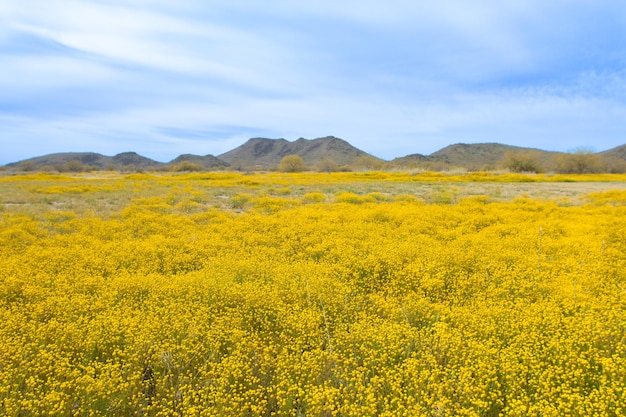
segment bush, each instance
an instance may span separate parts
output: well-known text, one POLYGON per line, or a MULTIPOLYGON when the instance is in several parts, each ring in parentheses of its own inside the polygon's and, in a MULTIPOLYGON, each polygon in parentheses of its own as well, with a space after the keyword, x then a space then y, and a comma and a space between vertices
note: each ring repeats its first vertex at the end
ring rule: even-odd
POLYGON ((249 194, 241 193, 243 194, 238 194, 234 196, 229 199, 229 202, 232 208, 235 209, 241 210, 242 209, 249 203, 252 198, 253 197, 249 194))
POLYGON ((370 195, 361 196, 352 192, 343 192, 336 196, 335 202, 340 203, 358 204, 378 202, 374 196, 370 195))
POLYGON ((63 164, 59 164, 54 167, 60 172, 65 172, 78 173, 87 171, 90 168, 77 160, 70 160, 63 164))
POLYGON ((288 155, 283 157, 280 163, 279 167, 279 171, 284 172, 300 172, 305 171, 307 167, 303 159, 298 155, 288 155))
POLYGON ((26 172, 31 172, 36 170, 37 168, 36 164, 32 161, 22 161, 18 166, 18 170, 26 172))
POLYGON ((626 161, 622 159, 611 157, 604 157, 604 163, 606 164, 606 168, 607 172, 615 174, 626 173, 626 161))
POLYGON ((322 193, 318 192, 313 192, 303 195, 302 200, 305 203, 316 203, 323 202, 326 200, 326 196, 322 193))
POLYGON ((172 169, 175 172, 196 172, 203 171, 204 169, 201 165, 187 161, 183 161, 177 165, 173 166, 172 169))
POLYGON ((376 171, 384 169, 386 164, 385 161, 379 159, 369 155, 362 155, 354 160, 352 164, 356 170, 367 171, 376 171))
POLYGON ((539 159, 539 155, 534 152, 510 152, 505 155, 504 167, 512 172, 519 173, 527 172, 528 173, 538 173, 543 171, 542 165, 539 159))
POLYGON ((339 168, 337 164, 333 159, 329 158, 322 158, 316 165, 316 167, 319 172, 335 172, 339 170, 339 168))
POLYGON ((557 159, 556 167, 556 171, 560 173, 573 174, 598 173, 605 171, 606 168, 601 157, 588 150, 580 149, 572 153, 560 155, 557 159))

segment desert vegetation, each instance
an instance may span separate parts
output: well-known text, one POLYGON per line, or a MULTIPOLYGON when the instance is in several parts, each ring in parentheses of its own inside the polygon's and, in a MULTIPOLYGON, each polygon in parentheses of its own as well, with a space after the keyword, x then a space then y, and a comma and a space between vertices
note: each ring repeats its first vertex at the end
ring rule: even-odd
POLYGON ((91 173, 8 175, 0 176, 0 413, 4 415, 283 416, 498 416, 624 415, 626 382, 626 176, 602 174, 571 175, 404 172, 342 172, 245 174, 229 172, 187 173, 182 171, 147 174, 91 173))

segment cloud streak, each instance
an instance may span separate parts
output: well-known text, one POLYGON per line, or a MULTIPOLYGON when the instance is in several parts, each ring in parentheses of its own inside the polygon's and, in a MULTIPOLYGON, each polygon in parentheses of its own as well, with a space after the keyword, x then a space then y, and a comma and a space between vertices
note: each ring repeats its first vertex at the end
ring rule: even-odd
POLYGON ((491 141, 556 150, 587 146, 602 150, 625 143, 626 69, 626 13, 617 1, 500 2, 480 0, 428 4, 397 0, 387 2, 291 2, 280 0, 252 3, 241 0, 167 2, 72 0, 22 2, 11 0, 0 5, 0 53, 4 75, 0 80, 0 144, 5 149, 0 164, 50 152, 78 150, 112 153, 133 150, 165 162, 181 153, 220 154, 254 136, 295 138, 337 135, 380 157, 391 158, 417 152, 427 154, 451 143, 491 141))

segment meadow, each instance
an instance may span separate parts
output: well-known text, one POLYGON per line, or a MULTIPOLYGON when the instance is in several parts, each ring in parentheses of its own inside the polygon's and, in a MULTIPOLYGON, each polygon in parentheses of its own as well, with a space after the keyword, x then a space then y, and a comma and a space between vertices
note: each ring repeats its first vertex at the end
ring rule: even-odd
POLYGON ((626 175, 562 175, 402 173, 385 172, 264 174, 216 173, 183 174, 33 174, 0 176, 0 414, 12 416, 626 416, 626 175))

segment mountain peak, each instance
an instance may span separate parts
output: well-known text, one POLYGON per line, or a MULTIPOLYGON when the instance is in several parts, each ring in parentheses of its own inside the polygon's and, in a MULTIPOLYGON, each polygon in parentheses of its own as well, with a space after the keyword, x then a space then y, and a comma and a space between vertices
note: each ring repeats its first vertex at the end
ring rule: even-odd
POLYGON ((312 139, 300 138, 292 142, 282 139, 254 138, 239 147, 220 155, 219 158, 231 164, 247 166, 261 165, 270 166, 279 164, 281 159, 287 155, 300 155, 307 164, 312 165, 325 158, 333 159, 337 164, 342 165, 352 164, 357 157, 370 155, 365 152, 334 136, 328 136, 320 138, 312 139))
POLYGON ((145 167, 150 166, 154 166, 158 164, 157 162, 149 158, 140 155, 135 152, 124 152, 116 155, 112 157, 112 161, 117 164, 120 164, 125 166, 132 165, 140 166, 145 167))

